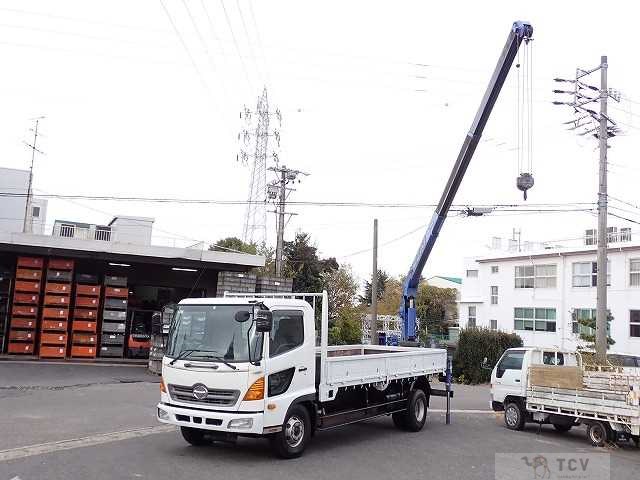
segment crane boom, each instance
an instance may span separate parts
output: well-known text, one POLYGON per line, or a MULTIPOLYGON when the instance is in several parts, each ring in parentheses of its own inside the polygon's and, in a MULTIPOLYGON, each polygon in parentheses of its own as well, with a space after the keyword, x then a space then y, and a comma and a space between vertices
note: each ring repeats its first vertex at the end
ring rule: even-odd
POLYGON ((528 42, 532 37, 533 29, 530 23, 516 20, 513 25, 474 120, 468 133, 465 138, 447 183, 405 280, 403 288, 403 297, 400 309, 403 327, 403 341, 412 343, 416 338, 416 315, 415 302, 420 276, 434 246, 452 203, 482 134, 509 71, 523 40, 528 42))

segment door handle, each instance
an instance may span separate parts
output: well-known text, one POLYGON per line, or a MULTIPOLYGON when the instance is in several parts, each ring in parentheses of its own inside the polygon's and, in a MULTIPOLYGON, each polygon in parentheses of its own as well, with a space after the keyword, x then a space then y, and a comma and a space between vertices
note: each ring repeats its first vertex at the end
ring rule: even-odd
POLYGON ((517 383, 520 383, 522 381, 519 379, 515 379, 516 384, 517 383))
POLYGON ((302 372, 307 371, 307 367, 301 367, 297 370, 300 372, 302 372))

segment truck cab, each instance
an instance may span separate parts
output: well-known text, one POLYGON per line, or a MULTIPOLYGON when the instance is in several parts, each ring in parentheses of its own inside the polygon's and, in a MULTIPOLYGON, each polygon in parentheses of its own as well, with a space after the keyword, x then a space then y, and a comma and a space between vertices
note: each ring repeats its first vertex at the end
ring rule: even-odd
POLYGON ((228 434, 263 434, 279 428, 290 405, 315 397, 315 331, 313 310, 307 302, 285 299, 264 300, 261 304, 249 303, 245 299, 219 298, 215 299, 188 299, 179 303, 171 326, 166 355, 163 360, 161 401, 158 414, 160 421, 169 421, 185 427, 224 432, 228 434), (260 310, 269 310, 272 324, 267 335, 261 335, 254 320, 260 310))
POLYGON ((504 411, 508 404, 513 403, 521 406, 524 411, 525 404, 528 372, 531 365, 560 365, 575 366, 579 364, 575 352, 556 349, 543 349, 532 347, 520 347, 506 350, 493 369, 491 376, 491 408, 495 411, 504 411))

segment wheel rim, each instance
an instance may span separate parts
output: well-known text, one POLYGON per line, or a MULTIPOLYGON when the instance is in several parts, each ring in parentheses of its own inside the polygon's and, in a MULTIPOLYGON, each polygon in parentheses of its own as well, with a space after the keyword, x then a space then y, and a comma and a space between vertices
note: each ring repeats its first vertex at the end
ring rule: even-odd
POLYGON ((288 420, 285 426, 285 438, 288 446, 292 448, 296 448, 302 443, 304 436, 304 423, 301 418, 293 414, 288 420))
POLYGON ((604 437, 604 432, 601 426, 599 425, 595 425, 591 430, 591 438, 593 442, 594 443, 599 444, 603 443, 604 437))
POLYGON ((423 421, 425 416, 425 410, 426 410, 424 401, 422 399, 418 399, 415 404, 414 409, 414 415, 417 422, 419 423, 423 421))
POLYGON ((508 407, 505 413, 505 418, 508 425, 512 427, 516 426, 518 422, 518 413, 515 407, 508 407))

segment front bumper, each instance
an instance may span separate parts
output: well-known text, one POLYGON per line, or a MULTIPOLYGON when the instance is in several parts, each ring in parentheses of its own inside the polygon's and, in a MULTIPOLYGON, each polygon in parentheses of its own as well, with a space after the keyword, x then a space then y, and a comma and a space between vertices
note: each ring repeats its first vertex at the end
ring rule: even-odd
POLYGON ((264 429, 262 412, 254 413, 230 412, 208 411, 204 410, 173 406, 160 402, 157 406, 157 419, 162 423, 221 432, 238 434, 261 435, 265 434, 264 429), (232 420, 250 420, 251 426, 246 428, 239 428, 229 425, 232 420))

